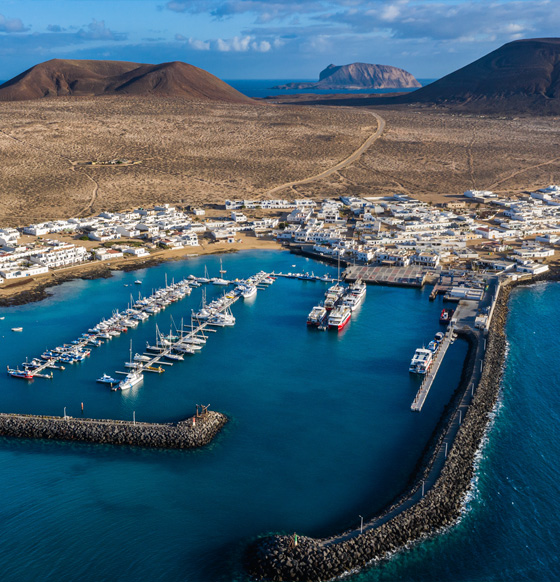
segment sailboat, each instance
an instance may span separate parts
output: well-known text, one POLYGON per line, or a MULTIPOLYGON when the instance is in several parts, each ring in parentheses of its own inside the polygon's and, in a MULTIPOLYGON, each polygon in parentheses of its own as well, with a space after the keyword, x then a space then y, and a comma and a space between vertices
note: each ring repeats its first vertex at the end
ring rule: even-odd
POLYGON ((205 264, 205 268, 204 277, 200 277, 197 279, 199 283, 209 283, 210 281, 208 274, 207 266, 205 264))
POLYGON ((216 278, 214 278, 211 280, 214 285, 218 285, 225 286, 229 285, 229 281, 223 278, 223 276, 227 271, 223 269, 222 259, 220 257, 220 277, 216 278))

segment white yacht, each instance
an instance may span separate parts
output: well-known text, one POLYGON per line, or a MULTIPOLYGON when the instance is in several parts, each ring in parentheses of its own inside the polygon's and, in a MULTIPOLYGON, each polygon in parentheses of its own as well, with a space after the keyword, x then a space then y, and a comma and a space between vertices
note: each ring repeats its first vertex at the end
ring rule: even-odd
POLYGON ((142 382, 143 376, 140 371, 132 371, 127 374, 123 380, 119 382, 117 386, 113 386, 112 389, 113 391, 120 390, 128 390, 142 382))
POLYGON ((241 288, 241 294, 244 299, 248 299, 254 297, 257 293, 257 288, 255 285, 251 284, 247 284, 247 285, 240 286, 241 288))

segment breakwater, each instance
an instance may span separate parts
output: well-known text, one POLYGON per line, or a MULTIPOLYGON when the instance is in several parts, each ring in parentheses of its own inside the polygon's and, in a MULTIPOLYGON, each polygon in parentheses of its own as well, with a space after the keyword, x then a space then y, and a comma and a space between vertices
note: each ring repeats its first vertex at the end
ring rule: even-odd
POLYGON ((219 412, 209 411, 204 415, 196 418, 193 425, 193 417, 175 423, 159 424, 113 420, 81 419, 66 417, 24 415, 0 413, 0 436, 20 438, 43 439, 151 448, 172 449, 188 449, 200 447, 209 444, 227 422, 227 417, 219 412))
MULTIPOLYGON (((506 350, 505 326, 511 285, 501 287, 488 335, 483 368, 478 384, 466 413, 462 419, 442 469, 434 484, 429 487, 424 495, 420 495, 419 488, 423 479, 428 480, 439 446, 435 446, 430 460, 425 464, 421 478, 415 482, 406 497, 383 513, 390 518, 384 520, 382 515, 375 520, 379 525, 360 534, 359 529, 324 539, 300 537, 276 535, 259 538, 248 546, 245 558, 247 571, 256 579, 276 581, 312 581, 329 580, 364 567, 412 543, 431 535, 455 523, 459 518, 463 509, 465 497, 470 488, 474 474, 475 457, 486 431, 499 394, 501 377, 506 350), (406 503, 406 499, 418 499, 413 503, 406 503)), ((464 387, 468 387, 478 374, 477 366, 473 365, 464 387)), ((437 443, 442 442, 444 431, 442 431, 437 443)), ((473 364, 478 363, 473 356, 473 364)))

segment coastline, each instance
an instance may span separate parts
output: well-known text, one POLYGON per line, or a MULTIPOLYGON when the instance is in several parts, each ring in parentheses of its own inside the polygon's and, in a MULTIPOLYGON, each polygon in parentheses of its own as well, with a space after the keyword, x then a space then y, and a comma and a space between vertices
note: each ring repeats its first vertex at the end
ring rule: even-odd
POLYGON ((167 250, 157 251, 148 257, 136 258, 127 258, 112 260, 108 262, 94 261, 47 273, 38 277, 27 280, 23 279, 11 284, 0 286, 0 307, 6 307, 17 306, 40 301, 50 296, 48 290, 63 283, 77 279, 91 280, 102 278, 110 278, 113 271, 122 271, 127 272, 156 266, 169 262, 188 259, 190 255, 199 256, 234 253, 245 250, 284 250, 282 246, 275 241, 268 239, 244 238, 242 243, 231 244, 223 243, 217 243, 196 247, 188 247, 178 250, 167 250))
MULTIPOLYGON (((329 580, 363 568, 411 544, 435 534, 456 523, 461 516, 475 473, 476 457, 487 431, 491 414, 498 400, 507 347, 505 328, 509 307, 509 296, 514 287, 544 280, 558 280, 559 273, 554 271, 535 279, 516 281, 501 288, 487 338, 487 348, 484 356, 482 373, 471 402, 454 439, 447 458, 435 483, 420 498, 418 489, 422 484, 422 477, 416 479, 409 491, 402 494, 396 503, 387 508, 372 520, 380 525, 361 533, 359 528, 329 538, 319 539, 298 536, 297 547, 293 542, 293 536, 277 535, 263 536, 250 543, 245 552, 245 568, 255 579, 279 581, 329 580), (399 512, 397 507, 416 495, 419 499, 412 505, 399 512), (394 511, 394 515, 383 521, 383 516, 389 516, 394 511)), ((440 435, 431 447, 431 457, 420 460, 417 470, 423 471, 423 478, 427 476, 447 428, 440 428, 440 435)), ((470 386, 471 369, 467 375, 466 387, 470 386)), ((446 424, 443 416, 439 424, 446 424)), ((476 359, 468 367, 476 364, 476 359)))
POLYGON ((78 419, 70 417, 37 416, 31 415, 0 413, 0 437, 65 441, 165 449, 191 449, 201 447, 210 443, 228 421, 227 416, 210 410, 205 415, 198 417, 193 416, 177 422, 162 424, 100 419, 78 419))

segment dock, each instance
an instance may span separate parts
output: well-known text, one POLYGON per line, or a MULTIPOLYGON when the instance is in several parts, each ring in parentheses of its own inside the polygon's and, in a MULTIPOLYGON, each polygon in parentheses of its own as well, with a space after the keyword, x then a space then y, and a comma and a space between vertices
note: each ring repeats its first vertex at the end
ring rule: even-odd
MULTIPOLYGON (((219 301, 215 301, 216 305, 207 307, 211 312, 211 316, 204 320, 197 319, 195 314, 192 315, 191 322, 186 331, 182 328, 177 330, 180 334, 173 342, 170 337, 160 336, 165 342, 155 348, 159 350, 155 353, 144 353, 151 358, 146 361, 138 361, 134 370, 141 373, 148 372, 163 372, 162 366, 171 366, 175 363, 180 363, 181 359, 170 362, 161 360, 175 353, 189 353, 194 355, 200 348, 195 348, 197 338, 207 339, 205 333, 218 331, 212 327, 221 327, 226 326, 215 321, 215 316, 226 312, 243 296, 238 288, 225 294, 219 301)), ((263 285, 263 281, 271 276, 267 273, 261 272, 249 278, 255 286, 263 285)), ((129 373, 117 371, 117 374, 127 375, 129 373)), ((119 388, 112 387, 112 391, 119 388)), ((238 283, 243 284, 243 280, 238 283)))
POLYGON ((430 390, 437 375, 437 373, 449 346, 453 342, 456 337, 454 330, 451 323, 443 339, 439 345, 438 349, 434 357, 433 362, 427 374, 425 375, 421 385, 411 406, 411 410, 417 412, 421 411, 430 390))
POLYGON ((412 287, 421 288, 425 284, 428 273, 425 267, 417 266, 398 267, 394 266, 362 266, 357 265, 347 267, 343 274, 343 279, 352 282, 361 279, 364 283, 394 286, 412 287))

